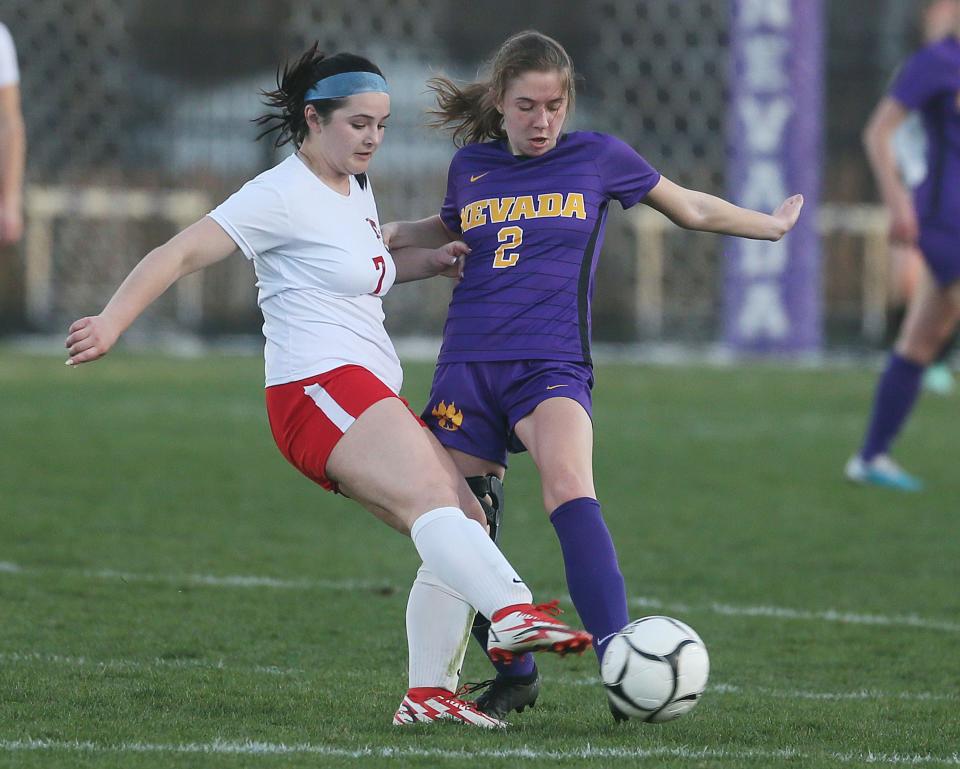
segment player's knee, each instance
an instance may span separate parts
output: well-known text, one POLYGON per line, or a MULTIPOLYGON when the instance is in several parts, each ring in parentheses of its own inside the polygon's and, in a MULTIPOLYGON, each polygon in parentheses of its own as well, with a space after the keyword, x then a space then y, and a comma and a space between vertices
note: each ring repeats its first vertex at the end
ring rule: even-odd
POLYGON ((400 498, 398 502, 402 507, 417 511, 429 510, 439 507, 460 507, 460 500, 457 488, 457 478, 449 477, 438 468, 438 473, 424 473, 415 478, 406 478, 398 492, 400 498))
POLYGON ((543 499, 545 508, 548 513, 554 510, 561 505, 574 499, 585 497, 596 497, 592 479, 572 469, 568 469, 551 475, 549 481, 545 480, 543 487, 543 499))
POLYGON ((936 356, 942 344, 930 338, 923 338, 912 335, 900 338, 895 346, 895 351, 900 357, 918 365, 925 366, 930 364, 936 356))

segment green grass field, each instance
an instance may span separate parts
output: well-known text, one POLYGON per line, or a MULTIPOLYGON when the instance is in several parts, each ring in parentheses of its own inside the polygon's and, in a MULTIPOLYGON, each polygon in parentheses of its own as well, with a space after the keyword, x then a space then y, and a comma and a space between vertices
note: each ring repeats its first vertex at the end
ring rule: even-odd
MULTIPOLYGON (((677 616, 698 629, 711 653, 711 681, 703 701, 691 715, 666 725, 613 724, 595 675, 595 658, 541 659, 546 685, 536 709, 515 717, 506 733, 475 732, 448 724, 396 730, 389 722, 405 688, 404 604, 417 563, 413 546, 354 505, 314 487, 284 462, 272 443, 263 409, 261 360, 239 356, 186 360, 121 355, 72 371, 55 358, 31 357, 4 350, 0 360, 0 767, 606 767, 793 767, 960 766, 960 492, 956 400, 925 397, 898 448, 898 458, 931 487, 915 497, 846 485, 840 468, 860 437, 875 378, 870 370, 600 366, 595 393, 597 483, 637 617, 657 612, 677 616)), ((508 477, 504 549, 541 599, 566 595, 559 549, 542 507, 531 462, 519 456, 508 477)), ((405 394, 417 408, 425 399, 431 367, 409 365, 405 394)), ((485 659, 471 646, 464 674, 469 681, 489 677, 485 659)))

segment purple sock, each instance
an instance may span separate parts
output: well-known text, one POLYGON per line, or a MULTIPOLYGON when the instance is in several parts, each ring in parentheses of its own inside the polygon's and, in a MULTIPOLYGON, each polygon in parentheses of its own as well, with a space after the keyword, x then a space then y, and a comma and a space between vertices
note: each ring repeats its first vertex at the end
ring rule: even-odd
POLYGON ((615 549, 602 515, 599 502, 591 498, 579 498, 564 503, 551 513, 550 518, 559 539, 563 556, 569 593, 585 628, 594 636, 594 647, 599 660, 611 637, 629 622, 624 581, 618 565, 615 549))
POLYGON ((898 434, 910 413, 917 399, 925 366, 911 361, 892 352, 877 387, 871 418, 860 456, 866 461, 887 452, 891 443, 898 434))
MULTIPOLYGON (((512 678, 527 678, 531 676, 536 668, 533 654, 528 652, 514 658, 510 664, 491 660, 499 675, 512 678)), ((472 635, 486 654, 490 623, 489 619, 478 613, 475 618, 472 630, 472 635)))

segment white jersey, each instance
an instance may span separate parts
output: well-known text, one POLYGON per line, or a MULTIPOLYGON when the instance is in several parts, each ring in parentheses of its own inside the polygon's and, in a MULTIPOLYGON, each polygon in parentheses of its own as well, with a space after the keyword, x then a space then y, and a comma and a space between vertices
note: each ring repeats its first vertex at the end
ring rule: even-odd
POLYGON ((264 318, 266 386, 271 386, 310 377, 350 363, 367 368, 397 394, 403 379, 399 359, 384 327, 381 297, 391 288, 396 276, 395 265, 381 238, 375 200, 368 180, 365 190, 351 175, 349 195, 343 195, 326 186, 295 154, 249 182, 209 214, 227 232, 247 258, 252 259, 257 276, 258 302, 264 318))
POLYGON ((928 144, 926 133, 921 115, 915 111, 911 111, 895 132, 893 138, 893 146, 895 157, 903 182, 910 188, 915 188, 923 182, 927 174, 927 161, 926 157, 928 144))
POLYGON ((10 33, 7 27, 2 23, 0 23, 0 87, 15 85, 19 84, 19 73, 15 47, 10 33))

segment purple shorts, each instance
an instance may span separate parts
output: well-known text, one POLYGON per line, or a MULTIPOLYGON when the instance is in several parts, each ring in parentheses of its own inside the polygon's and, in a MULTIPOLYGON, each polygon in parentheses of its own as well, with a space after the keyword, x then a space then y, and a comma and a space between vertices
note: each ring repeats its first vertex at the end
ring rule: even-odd
POLYGON ((960 229, 923 225, 921 229, 919 240, 919 248, 938 285, 944 288, 960 279, 960 229))
POLYGON ((587 364, 544 360, 507 361, 437 364, 430 396, 422 415, 423 420, 444 446, 507 466, 507 452, 518 453, 527 450, 513 432, 517 422, 532 412, 539 403, 550 398, 565 397, 578 401, 592 419, 593 368, 587 364))

